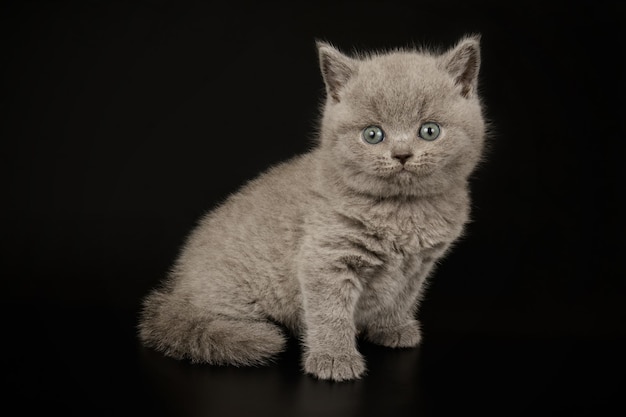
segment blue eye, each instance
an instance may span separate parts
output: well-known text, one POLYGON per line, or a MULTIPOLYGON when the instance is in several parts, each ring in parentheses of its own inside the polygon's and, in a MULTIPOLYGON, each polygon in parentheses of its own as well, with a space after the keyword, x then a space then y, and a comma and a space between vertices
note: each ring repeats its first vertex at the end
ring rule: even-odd
POLYGON ((438 138, 441 132, 441 128, 437 123, 433 122, 425 122, 419 129, 419 136, 423 139, 428 141, 432 141, 438 138))
POLYGON ((362 135, 363 140, 370 144, 377 144, 384 140, 384 132, 380 127, 376 126, 368 126, 363 130, 362 135))

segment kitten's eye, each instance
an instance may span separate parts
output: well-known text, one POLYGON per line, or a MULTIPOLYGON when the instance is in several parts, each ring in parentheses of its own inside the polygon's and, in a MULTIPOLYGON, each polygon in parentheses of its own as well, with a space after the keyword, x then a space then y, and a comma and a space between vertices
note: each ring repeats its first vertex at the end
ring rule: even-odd
POLYGON ((440 134, 441 130, 440 126, 436 123, 432 122, 427 122, 422 125, 419 130, 419 136, 423 139, 428 141, 432 141, 438 138, 440 134))
POLYGON ((384 138, 384 132, 380 127, 376 126, 369 126, 363 130, 362 135, 363 138, 367 143, 374 144, 380 143, 384 138))

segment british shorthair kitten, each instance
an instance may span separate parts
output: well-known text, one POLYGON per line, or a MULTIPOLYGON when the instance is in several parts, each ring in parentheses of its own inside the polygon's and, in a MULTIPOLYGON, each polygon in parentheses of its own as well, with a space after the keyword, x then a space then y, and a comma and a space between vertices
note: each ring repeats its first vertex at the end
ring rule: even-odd
POLYGON ((191 233, 168 278, 145 298, 138 329, 142 343, 169 356, 201 363, 242 366, 265 364, 285 348, 285 327, 303 342, 303 371, 318 378, 339 381, 361 378, 367 367, 355 344, 358 336, 387 347, 414 347, 420 343, 420 328, 416 315, 426 280, 435 264, 462 233, 470 211, 468 179, 480 160, 486 131, 477 84, 480 60, 479 37, 469 35, 444 54, 418 50, 398 50, 354 56, 345 55, 327 43, 317 42, 321 71, 327 92, 316 146, 311 151, 272 168, 250 182, 205 216, 191 233))

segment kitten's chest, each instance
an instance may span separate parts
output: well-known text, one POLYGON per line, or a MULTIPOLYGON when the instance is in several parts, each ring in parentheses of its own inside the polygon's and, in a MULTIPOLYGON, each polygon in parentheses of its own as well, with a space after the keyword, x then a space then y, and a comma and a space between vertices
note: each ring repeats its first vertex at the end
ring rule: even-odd
POLYGON ((385 276, 414 276, 423 264, 434 260, 443 254, 450 243, 459 236, 467 217, 466 207, 460 204, 452 204, 444 200, 399 205, 392 202, 377 202, 369 206, 328 207, 328 211, 316 211, 310 223, 311 241, 315 243, 316 259, 327 259, 329 264, 354 271, 367 280, 378 280, 385 276))
MULTIPOLYGON (((369 231, 379 244, 380 254, 378 258, 385 261, 357 270, 364 287, 360 308, 363 311, 375 310, 381 306, 393 303, 408 289, 416 287, 428 273, 434 261, 442 256, 451 243, 461 234, 466 218, 463 210, 445 215, 436 210, 423 210, 418 209, 413 211, 408 210, 390 213, 387 217, 370 218, 369 231)), ((376 253, 374 246, 369 247, 376 253)), ((369 266, 366 261, 361 264, 369 266)))
POLYGON ((403 257, 412 257, 422 254, 427 255, 433 251, 437 251, 455 240, 460 234, 467 219, 466 208, 459 205, 455 210, 443 210, 436 205, 429 205, 405 208, 391 213, 385 217, 381 216, 373 219, 369 222, 377 234, 388 247, 389 251, 403 257))

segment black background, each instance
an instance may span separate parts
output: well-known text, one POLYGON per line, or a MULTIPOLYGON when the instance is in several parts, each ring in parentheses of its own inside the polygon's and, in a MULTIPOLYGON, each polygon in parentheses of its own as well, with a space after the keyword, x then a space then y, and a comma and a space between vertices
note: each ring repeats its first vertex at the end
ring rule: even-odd
POLYGON ((625 16, 616 2, 525 3, 448 1, 269 4, 145 1, 3 2, 0 16, 2 177, 2 312, 3 378, 10 388, 5 398, 19 406, 22 414, 61 411, 66 415, 286 415, 454 415, 458 412, 506 415, 609 415, 624 409, 626 333, 625 203, 625 16), (449 48, 465 33, 482 33, 481 91, 493 129, 488 157, 473 179, 473 219, 466 234, 434 274, 420 313, 425 341, 420 349, 395 351, 360 343, 370 368, 365 380, 343 384, 321 382, 300 374, 297 342, 270 367, 255 369, 212 368, 173 361, 140 347, 134 334, 140 299, 165 276, 185 237, 201 215, 266 168, 310 148, 323 94, 314 39, 328 40, 346 52, 418 45, 449 48))

